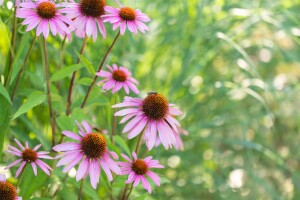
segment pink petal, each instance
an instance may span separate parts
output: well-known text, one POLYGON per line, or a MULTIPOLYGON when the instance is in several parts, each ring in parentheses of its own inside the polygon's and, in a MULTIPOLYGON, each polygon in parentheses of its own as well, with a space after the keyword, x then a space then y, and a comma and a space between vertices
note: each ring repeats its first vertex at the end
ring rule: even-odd
POLYGON ((22 160, 23 162, 23 159, 19 159, 15 161, 3 169, 5 169, 5 170, 10 168, 15 165, 21 162, 22 160))
POLYGON ((89 168, 89 160, 88 158, 84 158, 82 162, 81 162, 77 171, 76 177, 76 181, 77 181, 83 178, 86 173, 88 172, 89 168))
POLYGON ((149 171, 145 173, 147 174, 146 175, 150 177, 157 186, 160 186, 160 178, 156 173, 149 171))
POLYGON ((141 176, 141 179, 143 187, 151 194, 151 187, 149 183, 144 176, 141 176))
POLYGON ((17 144, 21 149, 21 150, 25 150, 25 149, 20 142, 16 139, 14 139, 17 144))
POLYGON ((100 166, 98 160, 92 160, 89 167, 90 179, 91 184, 94 189, 98 188, 97 187, 98 181, 99 183, 100 171, 100 166))
POLYGON ((15 177, 17 178, 23 169, 23 168, 27 162, 25 161, 23 161, 18 169, 16 173, 16 176, 15 177))
POLYGON ((72 142, 68 142, 66 143, 60 144, 53 147, 52 149, 58 152, 63 151, 76 150, 81 149, 81 145, 77 143, 72 142))
POLYGON ((70 131, 62 131, 62 134, 66 136, 76 140, 81 141, 81 137, 74 133, 70 131))
POLYGON ((31 165, 33 169, 35 177, 36 175, 37 177, 37 167, 35 163, 33 162, 32 161, 31 165))

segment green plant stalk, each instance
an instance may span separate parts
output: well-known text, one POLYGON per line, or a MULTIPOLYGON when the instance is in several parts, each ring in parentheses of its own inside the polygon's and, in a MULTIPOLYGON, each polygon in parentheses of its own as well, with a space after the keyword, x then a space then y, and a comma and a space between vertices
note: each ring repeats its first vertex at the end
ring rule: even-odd
POLYGON ((46 78, 47 92, 48 100, 49 112, 51 124, 52 134, 52 148, 55 144, 55 133, 56 125, 55 118, 53 114, 52 102, 51 97, 50 79, 49 72, 49 68, 48 57, 46 45, 46 40, 47 39, 43 38, 43 45, 45 60, 45 64, 46 78))
POLYGON ((24 60, 23 64, 22 64, 19 72, 17 78, 16 82, 14 86, 13 91, 11 96, 11 100, 13 101, 19 82, 21 78, 21 76, 28 60, 34 46, 37 36, 34 36, 34 37, 31 44, 29 49, 24 60))
MULTIPOLYGON (((111 51, 117 40, 120 35, 120 30, 117 35, 115 37, 112 43, 107 51, 100 64, 98 68, 98 71, 96 72, 100 72, 108 56, 111 51)), ((89 87, 87 93, 81 106, 81 108, 85 108, 84 107, 86 103, 92 88, 93 88, 94 85, 96 81, 97 77, 95 74, 93 81, 89 87)))
POLYGON ((17 182, 16 187, 18 187, 23 177, 24 172, 27 166, 27 163, 26 163, 23 168, 19 175, 19 178, 17 182))

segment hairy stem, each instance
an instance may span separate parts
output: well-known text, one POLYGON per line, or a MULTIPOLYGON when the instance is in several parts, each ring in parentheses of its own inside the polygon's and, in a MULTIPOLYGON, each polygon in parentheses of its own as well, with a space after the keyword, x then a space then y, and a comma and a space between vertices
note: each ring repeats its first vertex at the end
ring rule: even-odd
POLYGON ((15 96, 16 91, 18 87, 19 83, 20 80, 24 69, 31 53, 35 43, 37 36, 34 36, 34 37, 27 53, 23 63, 20 68, 20 70, 17 76, 16 82, 14 86, 11 98, 12 100, 12 102, 15 96))
POLYGON ((52 132, 52 148, 55 144, 55 133, 56 125, 55 118, 53 114, 52 104, 51 97, 50 84, 49 67, 48 57, 46 45, 46 40, 47 39, 43 38, 43 45, 45 60, 45 66, 46 76, 47 94, 48 98, 49 112, 51 124, 52 132))
MULTIPOLYGON (((74 71, 72 75, 72 77, 70 83, 68 95, 68 98, 66 110, 66 115, 69 115, 71 112, 72 96, 73 89, 76 76, 77 72, 78 71, 74 71)), ((87 35, 84 39, 80 52, 80 55, 83 55, 88 39, 87 35)), ((78 65, 80 62, 80 58, 78 58, 77 63, 78 65)))
MULTIPOLYGON (((112 43, 107 51, 100 64, 98 68, 98 71, 96 72, 100 72, 108 56, 112 49, 115 44, 115 43, 120 35, 120 32, 118 32, 118 33, 114 39, 112 43)), ((87 93, 81 106, 81 108, 85 108, 84 107, 86 103, 92 88, 93 88, 94 85, 96 81, 97 77, 95 74, 93 81, 89 87, 87 93)))

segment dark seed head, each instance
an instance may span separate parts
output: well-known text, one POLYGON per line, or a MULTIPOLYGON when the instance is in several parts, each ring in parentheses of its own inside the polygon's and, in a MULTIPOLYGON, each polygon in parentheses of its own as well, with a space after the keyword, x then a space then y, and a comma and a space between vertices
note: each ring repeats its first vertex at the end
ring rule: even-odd
POLYGON ((136 19, 136 15, 135 10, 129 7, 122 7, 121 9, 120 7, 120 11, 119 14, 120 18, 126 21, 134 21, 136 19))
POLYGON ((50 19, 54 17, 56 13, 56 8, 54 4, 50 2, 43 2, 39 4, 37 8, 37 12, 40 17, 46 19, 50 19))
POLYGON ((9 182, 8 181, 4 182, 1 182, 0 180, 0 199, 3 200, 15 200, 17 197, 17 191, 15 187, 9 182))
POLYGON ((125 72, 122 70, 114 70, 112 75, 114 80, 121 82, 125 82, 127 80, 127 76, 125 72))
POLYGON ((148 171, 148 167, 144 160, 139 159, 133 162, 131 167, 132 169, 136 174, 143 175, 148 171))
POLYGON ((86 136, 82 138, 81 143, 81 148, 84 153, 87 157, 91 159, 96 158, 100 158, 105 153, 106 149, 106 141, 103 135, 102 135, 98 133, 89 133, 91 134, 87 134, 86 136))
POLYGON ((98 17, 99 17, 105 13, 104 8, 104 7, 106 4, 106 0, 81 0, 79 4, 80 4, 80 10, 85 16, 98 17))
POLYGON ((24 161, 29 162, 29 163, 34 162, 36 161, 38 157, 37 153, 33 150, 29 148, 25 149, 22 153, 22 157, 24 161))
POLYGON ((157 93, 151 93, 153 92, 147 94, 149 95, 143 100, 142 109, 146 116, 150 118, 155 120, 159 120, 164 118, 168 112, 168 102, 166 98, 162 95, 157 93))

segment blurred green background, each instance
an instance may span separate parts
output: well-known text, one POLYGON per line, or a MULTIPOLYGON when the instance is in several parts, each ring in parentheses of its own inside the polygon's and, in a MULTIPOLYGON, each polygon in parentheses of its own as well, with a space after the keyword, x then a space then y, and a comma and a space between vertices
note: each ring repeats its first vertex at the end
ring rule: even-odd
MULTIPOLYGON (((145 34, 132 35, 128 32, 118 40, 106 63, 110 64, 115 63, 128 67, 139 81, 140 97, 145 97, 146 93, 153 90, 163 94, 172 102, 177 104, 185 113, 181 120, 182 127, 189 132, 189 136, 183 136, 185 151, 165 150, 162 146, 150 152, 165 165, 165 170, 156 170, 163 178, 161 187, 154 187, 153 194, 149 197, 141 186, 132 192, 132 199, 170 199, 174 200, 189 199, 247 199, 251 200, 286 199, 300 199, 300 144, 299 84, 300 72, 300 2, 296 0, 256 0, 252 1, 224 0, 158 0, 154 1, 140 0, 124 0, 120 2, 135 8, 139 8, 151 18, 150 31, 145 34)), ((99 38, 95 44, 90 39, 84 55, 87 60, 83 62, 87 67, 80 70, 74 93, 74 104, 71 117, 65 117, 66 99, 70 76, 58 82, 53 82, 52 88, 54 107, 58 121, 59 130, 75 130, 74 120, 88 119, 95 126, 111 130, 112 114, 110 107, 116 99, 108 92, 101 94, 98 86, 94 88, 87 107, 83 111, 78 108, 96 69, 116 33, 111 31, 111 25, 107 24, 108 38, 104 40, 99 38)), ((18 109, 30 93, 38 91, 42 94, 46 89, 42 53, 42 42, 39 38, 31 55, 15 99, 12 105, 1 99, 0 125, 4 131, 0 139, 4 141, 4 148, 15 137, 23 141, 30 140, 30 144, 42 143, 45 150, 50 150, 50 127, 47 102, 44 98, 41 104, 14 120, 10 118, 18 109)), ((50 180, 39 170, 39 177, 34 177, 29 169, 28 178, 34 181, 30 184, 24 180, 20 188, 25 200, 32 195, 50 197, 56 187, 63 185, 56 198, 61 199, 76 199, 78 185, 72 177, 64 182, 61 168, 57 168, 50 180)), ((0 28, 0 74, 4 73, 5 62, 9 49, 12 12, 5 4, 0 10, 1 17, 0 28)), ((62 37, 51 37, 47 40, 52 74, 56 72, 60 62, 62 37)), ((18 40, 19 60, 13 65, 17 71, 24 58, 34 34, 24 33, 25 27, 18 26, 18 40)), ((82 40, 73 38, 67 42, 63 66, 75 64, 82 40)), ((98 191, 93 191, 90 185, 85 184, 85 199, 107 198, 109 185, 105 184, 105 176, 103 172, 98 191)), ((15 158, 4 153, 1 164, 6 165, 15 158)), ((116 192, 123 187, 124 178, 116 178, 116 192)), ((112 0, 107 0, 107 4, 116 6, 112 0)), ((122 125, 117 132, 121 134, 122 125)), ((58 131, 57 140, 61 137, 58 131)), ((123 98, 122 93, 117 98, 123 98)), ((134 148, 129 142, 129 148, 134 148)))

